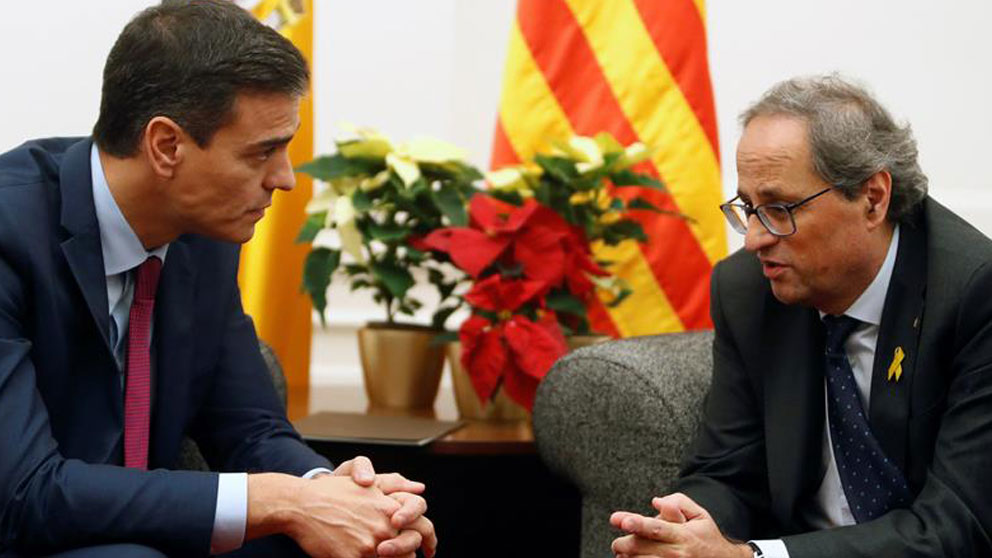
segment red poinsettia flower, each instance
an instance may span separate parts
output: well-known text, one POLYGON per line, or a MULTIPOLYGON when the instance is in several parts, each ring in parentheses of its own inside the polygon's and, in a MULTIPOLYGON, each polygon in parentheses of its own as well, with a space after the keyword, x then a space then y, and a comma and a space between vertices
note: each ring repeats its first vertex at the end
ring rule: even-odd
POLYGON ((559 215, 532 199, 528 199, 522 206, 515 206, 485 195, 477 194, 470 201, 469 213, 471 220, 471 227, 448 227, 432 232, 419 242, 419 246, 448 253, 455 264, 473 277, 478 277, 502 256, 509 263, 518 262, 528 277, 541 280, 550 285, 558 284, 563 276, 566 257, 562 242, 570 235, 570 227, 559 215))
POLYGON ((509 319, 492 322, 482 316, 474 315, 462 325, 459 335, 462 346, 462 364, 468 372, 476 392, 483 404, 487 403, 501 383, 509 397, 529 410, 532 409, 537 386, 557 359, 567 353, 567 345, 553 312, 544 312, 536 323, 523 315, 512 315, 509 319))

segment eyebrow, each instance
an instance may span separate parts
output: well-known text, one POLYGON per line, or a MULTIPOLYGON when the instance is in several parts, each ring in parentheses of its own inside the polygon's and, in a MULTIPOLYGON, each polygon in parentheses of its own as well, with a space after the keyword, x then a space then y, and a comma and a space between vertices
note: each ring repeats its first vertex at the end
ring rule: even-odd
POLYGON ((267 149, 274 147, 278 147, 289 143, 293 139, 302 124, 298 124, 296 130, 289 135, 266 139, 250 144, 246 147, 246 151, 250 152, 267 149))

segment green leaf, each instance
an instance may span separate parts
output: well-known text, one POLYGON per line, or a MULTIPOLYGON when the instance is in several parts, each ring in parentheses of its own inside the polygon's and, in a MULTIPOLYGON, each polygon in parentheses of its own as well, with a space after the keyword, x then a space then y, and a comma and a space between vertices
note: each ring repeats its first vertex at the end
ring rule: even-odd
POLYGON ((634 172, 628 169, 610 173, 610 179, 616 187, 622 187, 635 186, 644 187, 660 190, 666 190, 663 183, 650 175, 634 172))
POLYGON ((546 302, 548 307, 557 312, 566 313, 582 317, 586 316, 586 309, 584 304, 578 298, 564 290, 554 290, 549 293, 546 298, 546 302))
POLYGON ((534 161, 548 174, 561 182, 568 183, 575 179, 578 175, 574 162, 569 159, 559 157, 543 155, 536 155, 534 161))
POLYGON ((373 202, 369 192, 359 189, 352 194, 352 204, 356 212, 361 213, 367 212, 372 208, 373 202))
POLYGON ((432 317, 432 327, 435 329, 441 330, 445 328, 445 323, 447 320, 458 308, 457 306, 442 306, 435 311, 432 317))
POLYGON ((313 242, 320 230, 322 230, 326 219, 326 212, 320 213, 308 216, 294 242, 300 244, 313 242))
POLYGON ((430 344, 432 346, 440 346, 444 345, 448 343, 455 342, 459 340, 458 332, 452 331, 446 331, 436 335, 431 339, 430 344))
POLYGON ((373 175, 384 168, 383 164, 365 159, 350 159, 340 154, 322 156, 299 166, 295 170, 309 175, 319 180, 328 181, 343 177, 350 177, 364 175, 373 175))
POLYGON ((368 225, 368 233, 372 239, 381 241, 388 244, 404 240, 409 234, 409 229, 402 225, 395 223, 385 223, 381 224, 373 222, 368 225))
POLYGON ((359 289, 368 288, 373 287, 372 283, 365 279, 356 279, 351 282, 350 286, 350 290, 353 292, 359 289))
POLYGON ((440 298, 442 301, 448 298, 453 292, 457 285, 457 282, 445 283, 442 282, 437 285, 437 289, 439 293, 440 298))
POLYGON ((324 324, 324 311, 327 305, 326 292, 330 284, 332 275, 340 263, 341 251, 325 248, 316 248, 309 253, 304 261, 303 288, 309 295, 315 308, 320 315, 322 324, 324 324))
POLYGON ((647 210, 659 213, 663 213, 663 210, 662 210, 652 203, 643 198, 638 197, 631 199, 628 203, 627 208, 631 210, 647 210))
POLYGON ((409 271, 393 262, 375 262, 371 264, 371 270, 376 279, 382 283, 393 297, 398 299, 402 299, 406 293, 414 284, 414 280, 409 271))
POLYGON ((368 272, 367 266, 363 264, 354 263, 350 263, 344 265, 343 269, 348 276, 352 277, 363 274, 368 272))
POLYGON ((647 242, 647 237, 641 225, 635 221, 624 219, 606 227, 604 231, 622 239, 634 239, 640 242, 647 242))
POLYGON ((466 209, 465 202, 459 193, 454 187, 448 185, 444 185, 437 191, 431 193, 434 202, 441 211, 449 220, 452 226, 467 226, 468 222, 468 217, 466 209))
POLYGON ((610 308, 615 308, 631 295, 633 291, 629 288, 623 288, 620 293, 612 300, 605 305, 610 308))

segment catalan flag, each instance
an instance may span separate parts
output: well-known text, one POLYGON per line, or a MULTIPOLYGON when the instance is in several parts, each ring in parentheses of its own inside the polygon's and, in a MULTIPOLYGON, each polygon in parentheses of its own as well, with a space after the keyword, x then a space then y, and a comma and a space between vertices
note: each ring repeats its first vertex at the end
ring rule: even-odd
MULTIPOLYGON (((303 263, 309 248, 305 245, 296 245, 294 241, 305 219, 304 209, 311 196, 312 185, 309 176, 298 174, 295 190, 273 196, 273 203, 266 215, 256 226, 253 238, 242 249, 238 279, 245 311, 252 316, 259 338, 268 343, 279 358, 285 372, 289 389, 289 416, 293 418, 307 415, 311 327, 311 306, 308 298, 301 291, 303 263)), ((239 4, 250 9, 255 16, 291 40, 308 60, 312 60, 312 0, 239 0, 239 4)), ((313 110, 311 96, 307 95, 301 102, 300 115, 301 125, 289 147, 292 163, 296 166, 313 159, 313 110)))
POLYGON ((593 246, 598 259, 616 262, 611 270, 629 282, 635 293, 614 309, 597 302, 588 310, 594 329, 619 337, 711 327, 709 316, 709 276, 713 264, 727 253, 725 229, 718 207, 721 197, 717 128, 707 59, 704 0, 520 0, 511 32, 492 158, 492 168, 518 163, 548 149, 551 143, 575 135, 592 136, 606 130, 625 145, 639 140, 655 149, 652 158, 637 169, 660 177, 667 185, 668 193, 649 190, 635 192, 658 206, 686 214, 688 221, 642 211, 637 217, 650 239, 644 244, 627 243, 617 247, 593 246))

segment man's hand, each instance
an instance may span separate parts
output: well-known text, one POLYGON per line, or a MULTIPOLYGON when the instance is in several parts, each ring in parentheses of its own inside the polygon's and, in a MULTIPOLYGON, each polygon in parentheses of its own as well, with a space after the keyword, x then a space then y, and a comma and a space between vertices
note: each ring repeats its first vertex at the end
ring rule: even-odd
POLYGON ((362 455, 338 465, 334 472, 334 476, 350 476, 355 483, 368 487, 375 486, 400 504, 399 508, 390 518, 391 525, 399 531, 398 536, 380 543, 377 548, 378 555, 382 557, 392 557, 413 558, 416 548, 422 548, 425 558, 432 558, 436 553, 437 540, 433 524, 424 514, 428 508, 426 502, 420 495, 425 491, 425 485, 419 482, 411 481, 396 473, 376 474, 370 460, 362 455))
POLYGON ((308 555, 317 558, 374 558, 379 543, 397 536, 398 531, 390 522, 390 518, 402 505, 378 488, 360 486, 347 477, 325 475, 310 481, 287 475, 273 473, 248 475, 248 514, 245 540, 278 533, 290 535, 308 555))
POLYGON ((751 558, 752 553, 749 546, 731 543, 723 536, 716 524, 705 510, 685 495, 678 493, 661 498, 653 498, 652 505, 660 512, 656 519, 629 512, 615 512, 610 519, 610 524, 630 534, 613 540, 612 549, 619 556, 649 556, 689 558, 693 557, 720 558, 751 558))

